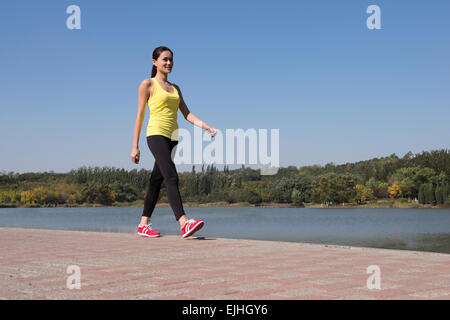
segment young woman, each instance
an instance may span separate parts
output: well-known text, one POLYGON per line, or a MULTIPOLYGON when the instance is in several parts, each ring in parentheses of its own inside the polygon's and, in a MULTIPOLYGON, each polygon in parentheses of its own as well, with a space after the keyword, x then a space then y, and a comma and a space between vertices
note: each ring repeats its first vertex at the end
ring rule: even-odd
POLYGON ((212 138, 216 134, 216 130, 202 121, 190 112, 183 99, 180 88, 176 85, 169 82, 167 78, 173 67, 173 53, 169 48, 161 46, 153 50, 153 65, 151 79, 144 79, 139 87, 138 110, 134 129, 133 146, 131 156, 132 162, 139 164, 140 152, 138 145, 140 133, 145 113, 145 107, 147 103, 150 110, 150 117, 147 129, 147 144, 155 159, 154 167, 151 174, 149 186, 144 202, 143 214, 137 230, 138 235, 146 237, 159 237, 160 233, 151 228, 150 218, 158 199, 163 179, 167 187, 168 200, 177 220, 180 224, 182 237, 186 238, 202 228, 204 224, 203 220, 187 219, 183 207, 178 185, 178 174, 172 158, 172 151, 178 142, 178 135, 177 112, 179 108, 186 120, 208 131, 212 138))

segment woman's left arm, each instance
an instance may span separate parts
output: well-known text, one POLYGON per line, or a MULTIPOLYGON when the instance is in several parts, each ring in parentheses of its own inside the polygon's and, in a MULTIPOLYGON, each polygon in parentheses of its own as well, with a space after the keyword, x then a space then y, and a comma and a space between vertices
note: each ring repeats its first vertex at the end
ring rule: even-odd
POLYGON ((184 118, 191 123, 203 129, 208 131, 211 137, 214 137, 216 133, 216 129, 214 127, 210 126, 201 120, 196 116, 192 113, 191 113, 186 104, 184 100, 180 89, 178 85, 174 85, 178 91, 180 98, 179 108, 183 114, 184 118))

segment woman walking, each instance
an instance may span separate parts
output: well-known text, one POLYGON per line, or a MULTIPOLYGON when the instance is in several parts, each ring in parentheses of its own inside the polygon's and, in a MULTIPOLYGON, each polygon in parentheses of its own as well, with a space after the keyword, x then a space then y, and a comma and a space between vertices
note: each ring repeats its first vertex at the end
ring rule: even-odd
POLYGON ((173 67, 173 53, 169 48, 162 46, 156 48, 153 52, 153 65, 151 78, 143 80, 139 88, 138 111, 134 129, 133 146, 131 156, 132 162, 139 164, 140 152, 138 145, 140 133, 145 113, 145 107, 147 103, 151 112, 147 129, 147 144, 155 159, 154 167, 151 174, 149 186, 144 202, 144 207, 140 223, 137 230, 138 235, 146 237, 159 237, 160 233, 151 228, 150 218, 157 202, 159 196, 161 185, 164 179, 167 189, 168 200, 177 220, 180 224, 182 237, 186 238, 202 228, 204 224, 203 220, 187 219, 182 203, 179 187, 178 174, 172 158, 172 151, 178 142, 178 135, 177 112, 179 108, 186 120, 208 131, 212 138, 216 134, 216 130, 202 121, 190 112, 183 99, 180 88, 176 85, 169 82, 167 78, 173 67))

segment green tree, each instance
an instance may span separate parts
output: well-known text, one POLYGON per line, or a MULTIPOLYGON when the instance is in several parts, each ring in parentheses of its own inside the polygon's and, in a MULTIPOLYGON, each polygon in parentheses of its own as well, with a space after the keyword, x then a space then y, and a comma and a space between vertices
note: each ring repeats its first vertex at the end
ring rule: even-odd
POLYGON ((444 203, 448 205, 450 205, 450 195, 448 195, 447 199, 444 203))
POLYGON ((387 182, 376 180, 375 177, 371 177, 370 179, 366 181, 365 186, 366 187, 370 188, 373 192, 373 196, 376 198, 388 198, 389 196, 388 189, 389 185, 387 182))
POLYGON ((301 197, 301 202, 309 202, 311 197, 311 179, 308 177, 295 175, 290 177, 284 177, 279 180, 272 185, 271 192, 272 198, 274 202, 281 203, 288 203, 292 202, 292 193, 295 188, 299 192, 298 196, 301 197))
POLYGON ((258 181, 246 181, 248 182, 243 182, 241 190, 239 197, 239 201, 248 202, 252 204, 258 204, 262 202, 262 198, 260 192, 260 182, 258 181))
POLYGON ((447 198, 448 198, 449 195, 448 190, 448 185, 445 181, 445 183, 443 183, 441 188, 442 192, 442 195, 443 203, 445 203, 447 198))
POLYGON ((415 174, 414 179, 415 183, 421 185, 419 184, 426 183, 431 183, 435 182, 436 176, 436 171, 431 168, 426 167, 422 168, 422 166, 415 174))
POLYGON ((289 178, 285 177, 284 177, 277 181, 276 183, 273 187, 272 191, 273 201, 279 203, 286 203, 291 202, 291 194, 293 189, 293 185, 289 178))
POLYGON ((356 202, 359 204, 363 204, 367 202, 368 201, 373 200, 375 199, 372 188, 364 186, 360 184, 357 184, 354 188, 356 192, 355 198, 355 202, 356 202))
POLYGON ((444 202, 443 194, 442 193, 442 189, 438 186, 436 186, 434 192, 435 190, 435 200, 436 204, 443 204, 444 202))
POLYGON ((122 185, 118 183, 115 183, 111 185, 111 190, 114 191, 115 195, 115 201, 122 202, 132 202, 138 199, 139 193, 138 189, 130 184, 126 184, 122 185))
POLYGON ((331 172, 321 175, 312 182, 312 195, 313 199, 317 202, 326 203, 340 203, 347 202, 351 201, 354 197, 356 193, 354 187, 356 184, 356 179, 354 176, 347 174, 338 174, 331 172))
POLYGON ((430 204, 435 204, 435 199, 434 188, 432 183, 426 183, 424 186, 425 203, 430 204))
POLYGON ((424 168, 419 166, 410 167, 400 168, 393 174, 391 180, 398 181, 399 188, 402 192, 402 196, 412 198, 418 197, 418 192, 420 185, 425 183, 432 182, 436 181, 436 173, 433 169, 429 168, 424 168))
POLYGON ((109 185, 102 184, 96 183, 90 183, 84 187, 83 186, 82 192, 83 198, 89 203, 97 203, 107 205, 111 205, 115 200, 115 193, 109 185))
POLYGON ((425 190, 425 186, 423 183, 421 186, 420 184, 418 196, 418 201, 420 204, 424 204, 426 203, 425 190))
POLYGON ((291 195, 292 203, 293 205, 298 206, 302 206, 304 201, 304 196, 302 192, 303 191, 298 190, 295 188, 294 188, 291 195))

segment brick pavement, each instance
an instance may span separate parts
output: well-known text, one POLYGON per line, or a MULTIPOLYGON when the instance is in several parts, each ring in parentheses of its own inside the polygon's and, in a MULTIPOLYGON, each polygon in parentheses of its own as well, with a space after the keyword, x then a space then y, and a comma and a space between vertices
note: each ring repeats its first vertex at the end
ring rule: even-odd
POLYGON ((435 253, 298 243, 197 237, 183 239, 179 236, 165 236, 153 239, 140 237, 134 234, 0 228, 0 299, 219 299, 261 299, 265 300, 312 299, 450 299, 450 255, 435 253), (71 289, 67 288, 67 279, 72 275, 66 272, 69 265, 79 266, 81 275, 81 289, 71 289), (371 275, 366 272, 369 265, 377 265, 380 269, 380 289, 367 289, 367 280, 371 275))

